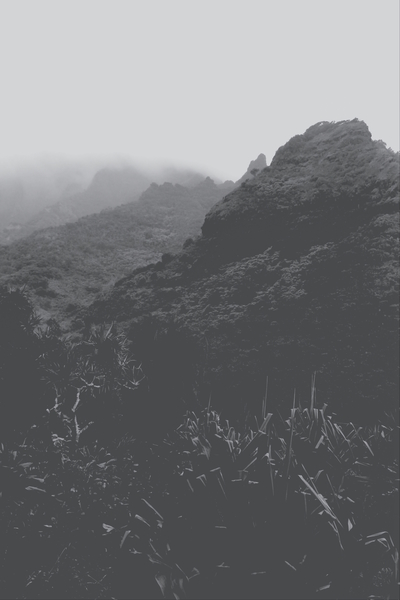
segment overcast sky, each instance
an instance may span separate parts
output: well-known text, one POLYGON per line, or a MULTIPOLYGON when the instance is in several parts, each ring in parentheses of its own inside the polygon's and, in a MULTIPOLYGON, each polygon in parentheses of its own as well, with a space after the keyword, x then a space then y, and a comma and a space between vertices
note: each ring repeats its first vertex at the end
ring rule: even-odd
POLYGON ((399 0, 90 0, 0 0, 0 161, 43 154, 73 156, 116 154, 147 158, 163 158, 204 168, 224 178, 238 179, 250 161, 263 151, 269 163, 279 146, 320 120, 336 121, 358 117, 367 123, 374 139, 382 139, 396 151, 399 146, 399 0))

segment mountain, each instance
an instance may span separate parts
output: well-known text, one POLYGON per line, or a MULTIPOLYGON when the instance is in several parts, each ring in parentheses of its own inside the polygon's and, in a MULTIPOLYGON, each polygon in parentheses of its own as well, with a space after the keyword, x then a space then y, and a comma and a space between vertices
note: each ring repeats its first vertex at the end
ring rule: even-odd
MULTIPOLYGON (((187 342, 196 365, 197 388, 207 394, 225 390, 227 402, 248 397, 251 389, 260 397, 268 376, 268 401, 272 406, 280 401, 290 402, 295 388, 297 401, 309 403, 311 374, 317 372, 318 403, 330 402, 346 416, 368 414, 370 418, 397 401, 398 239, 399 157, 380 141, 373 141, 365 123, 356 119, 352 121, 318 123, 279 148, 270 166, 262 169, 215 205, 206 215, 200 236, 166 261, 136 271, 117 282, 105 298, 94 303, 83 315, 85 321, 117 321, 129 334, 133 341, 147 338, 142 332, 152 333, 154 339, 164 335, 174 340, 169 350, 167 342, 164 357, 189 355, 182 349, 187 342), (179 354, 178 337, 183 345, 179 354)), ((177 362, 170 370, 186 372, 177 362)))
MULTIPOLYGON (((215 203, 221 199, 234 184, 217 185, 209 177, 191 188, 171 183, 151 184, 137 201, 81 218, 74 223, 38 230, 26 238, 0 248, 0 284, 22 285, 26 284, 33 294, 38 311, 45 318, 56 316, 62 323, 81 305, 89 304, 96 295, 111 286, 118 279, 135 269, 161 259, 163 253, 179 251, 187 237, 198 235, 206 213, 215 203)), ((97 174, 87 192, 80 195, 82 209, 89 210, 91 201, 98 203, 111 201, 111 192, 119 191, 119 200, 131 194, 134 184, 138 181, 134 172, 129 170, 123 173, 104 171, 97 174)))

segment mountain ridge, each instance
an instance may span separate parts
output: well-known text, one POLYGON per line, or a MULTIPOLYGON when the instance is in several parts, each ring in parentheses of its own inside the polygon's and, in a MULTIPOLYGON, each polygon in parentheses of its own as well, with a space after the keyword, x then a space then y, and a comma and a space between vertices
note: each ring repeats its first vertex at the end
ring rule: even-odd
POLYGON ((166 263, 149 266, 118 281, 104 300, 95 302, 86 313, 86 318, 96 321, 116 321, 131 332, 132 340, 152 320, 156 329, 163 330, 172 322, 173 327, 196 339, 203 356, 201 361, 209 390, 236 380, 239 386, 257 381, 259 390, 268 375, 276 388, 291 390, 296 387, 304 399, 312 371, 318 371, 322 399, 329 401, 340 393, 342 408, 347 404, 364 406, 391 403, 396 394, 397 290, 398 267, 395 254, 398 242, 398 157, 381 142, 373 141, 365 122, 354 120, 335 123, 318 123, 279 149, 270 165, 246 181, 211 208, 204 220, 201 236, 166 263))

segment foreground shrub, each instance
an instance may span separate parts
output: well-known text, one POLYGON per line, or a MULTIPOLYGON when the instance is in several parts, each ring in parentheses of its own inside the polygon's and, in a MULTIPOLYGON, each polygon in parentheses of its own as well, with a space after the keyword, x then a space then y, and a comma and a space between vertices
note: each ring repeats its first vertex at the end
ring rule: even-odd
POLYGON ((396 512, 398 499, 397 490, 396 425, 389 416, 373 427, 360 427, 351 423, 340 423, 324 408, 316 410, 313 399, 310 409, 294 405, 287 417, 268 413, 264 402, 260 420, 235 429, 210 407, 198 414, 188 413, 180 427, 155 443, 129 437, 106 444, 95 441, 77 448, 72 431, 63 437, 54 433, 48 443, 27 436, 23 445, 1 445, 1 532, 0 565, 2 594, 12 598, 396 598, 398 570, 396 512))

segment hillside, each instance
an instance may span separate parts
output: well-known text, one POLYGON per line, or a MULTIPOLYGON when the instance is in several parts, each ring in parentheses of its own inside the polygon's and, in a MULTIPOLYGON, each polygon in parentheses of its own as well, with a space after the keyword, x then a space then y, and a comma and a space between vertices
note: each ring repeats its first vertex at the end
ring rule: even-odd
POLYGON ((227 398, 244 397, 244 390, 255 389, 259 395, 268 375, 271 402, 285 389, 289 397, 295 387, 300 398, 308 397, 311 373, 317 371, 319 402, 335 400, 338 410, 368 408, 370 417, 396 401, 397 368, 398 194, 399 158, 381 142, 372 140, 366 123, 354 120, 336 123, 318 123, 294 138, 278 150, 271 164, 232 192, 211 209, 204 221, 201 236, 166 263, 153 265, 127 276, 117 283, 106 299, 97 301, 85 314, 85 320, 117 321, 137 340, 143 331, 163 331, 169 327, 196 342, 197 375, 206 390, 228 389, 227 398))
MULTIPOLYGON (((39 313, 46 318, 55 316, 63 323, 79 305, 89 303, 101 292, 134 268, 143 266, 160 259, 163 253, 179 251, 187 237, 199 235, 206 212, 232 188, 233 184, 217 185, 208 178, 191 188, 167 183, 162 185, 152 184, 141 196, 139 200, 83 218, 63 226, 38 230, 28 237, 7 246, 0 247, 0 284, 27 285, 32 292, 39 313)), ((91 187, 92 192, 84 197, 88 200, 93 199, 98 203, 108 197, 107 191, 113 186, 109 176, 97 174, 91 187), (98 193, 93 192, 95 186, 98 193)), ((132 194, 132 188, 128 175, 125 181, 126 194, 132 194)), ((124 189, 118 177, 119 190, 124 189)))

